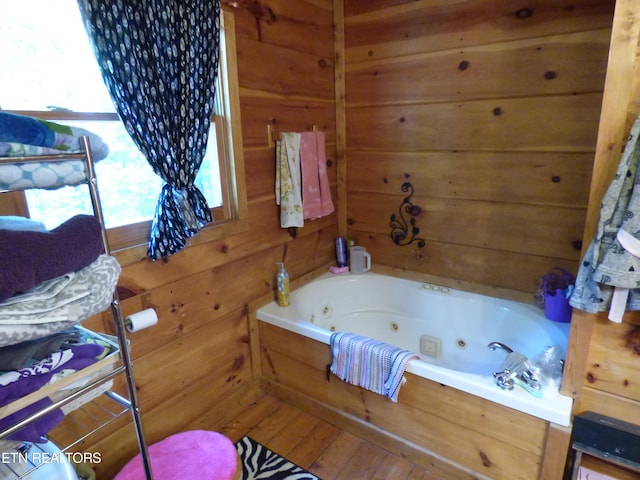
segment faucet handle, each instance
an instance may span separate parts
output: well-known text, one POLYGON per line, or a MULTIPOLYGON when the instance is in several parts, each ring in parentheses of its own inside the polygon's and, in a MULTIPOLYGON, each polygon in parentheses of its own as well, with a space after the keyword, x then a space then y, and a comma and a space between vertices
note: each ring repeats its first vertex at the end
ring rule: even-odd
POLYGON ((513 390, 515 385, 514 379, 518 372, 512 372, 506 369, 500 372, 494 372, 493 375, 496 380, 496 385, 505 390, 513 390))
POLYGON ((531 387, 536 390, 540 390, 541 388, 541 384, 540 386, 539 380, 535 375, 532 370, 528 369, 526 369, 520 375, 523 380, 524 381, 531 387))
POLYGON ((507 355, 500 367, 501 370, 517 371, 518 375, 528 368, 528 358, 524 354, 517 352, 513 351, 507 355))

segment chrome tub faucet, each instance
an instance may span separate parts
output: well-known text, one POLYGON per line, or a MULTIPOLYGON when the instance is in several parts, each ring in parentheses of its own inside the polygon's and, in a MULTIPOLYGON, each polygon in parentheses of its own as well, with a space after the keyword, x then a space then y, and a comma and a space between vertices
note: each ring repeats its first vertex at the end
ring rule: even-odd
POLYGON ((490 350, 494 350, 499 349, 504 351, 507 355, 501 366, 499 371, 493 373, 497 385, 501 388, 507 390, 512 390, 517 382, 530 393, 535 396, 540 396, 539 392, 541 388, 540 382, 533 372, 533 367, 526 356, 520 353, 516 352, 505 344, 498 342, 492 342, 487 345, 490 350))

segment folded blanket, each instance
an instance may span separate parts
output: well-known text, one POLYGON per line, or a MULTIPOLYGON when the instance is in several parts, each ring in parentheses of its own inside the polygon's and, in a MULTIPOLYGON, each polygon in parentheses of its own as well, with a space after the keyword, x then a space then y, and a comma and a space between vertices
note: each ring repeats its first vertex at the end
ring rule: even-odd
MULTIPOLYGON (((46 434, 60 423, 64 418, 64 414, 59 408, 24 427, 5 438, 20 441, 28 441, 34 443, 43 443, 47 441, 46 434)), ((0 419, 0 429, 8 428, 22 420, 48 407, 54 403, 47 396, 22 409, 4 418, 0 419)))
MULTIPOLYGON (((67 375, 95 363, 102 354, 105 348, 99 345, 91 344, 82 344, 63 351, 54 353, 34 366, 15 371, 8 372, 0 376, 0 407, 8 404, 15 400, 35 391, 62 375, 67 375)), ((9 436, 10 439, 31 441, 39 443, 47 440, 42 437, 64 417, 61 411, 57 410, 9 436)), ((46 398, 0 420, 0 430, 10 426, 34 412, 51 404, 50 399, 46 398)))
MULTIPOLYGON (((80 141, 81 136, 89 136, 94 162, 106 158, 109 152, 107 144, 97 135, 87 130, 34 118, 0 111, 0 157, 15 157, 67 153, 83 151, 80 141)), ((75 185, 87 179, 84 162, 80 160, 72 160, 59 163, 39 163, 0 165, 0 190, 22 190, 30 188, 57 188, 63 185, 75 185)))
POLYGON ((72 345, 79 343, 80 339, 80 331, 77 329, 70 329, 59 333, 30 341, 20 343, 13 345, 0 348, 0 370, 7 371, 23 369, 41 361, 53 353, 60 352, 67 349, 72 345))
POLYGON ((78 270, 92 263, 103 250, 101 227, 96 218, 89 215, 77 215, 53 230, 46 232, 0 230, 0 302, 5 300, 18 293, 28 291, 44 281, 78 270))
POLYGON ((0 216, 0 230, 32 231, 38 231, 43 232, 47 230, 43 222, 38 221, 23 217, 17 216, 0 216))
POLYGON ((89 136, 95 161, 106 157, 109 151, 108 147, 98 135, 85 129, 56 123, 32 117, 0 111, 0 143, 15 143, 50 148, 60 153, 81 151, 79 140, 82 136, 89 136))
POLYGON ((420 358, 417 354, 380 341, 346 332, 336 332, 331 335, 330 344, 332 356, 330 371, 344 381, 386 396, 395 402, 404 379, 404 374, 407 364, 410 360, 420 358))
POLYGON ((38 299, 36 294, 28 301, 16 301, 25 298, 30 298, 31 292, 10 299, 6 302, 0 303, 0 346, 6 346, 50 335, 70 327, 108 308, 112 300, 121 268, 116 259, 103 253, 91 264, 70 276, 64 276, 60 281, 65 284, 64 288, 58 290, 54 281, 50 282, 56 287, 51 291, 59 291, 56 295, 48 295, 49 289, 38 299))
MULTIPOLYGON (((76 280, 76 272, 72 272, 44 282, 24 293, 15 295, 0 303, 0 324, 6 321, 14 323, 16 316, 29 315, 36 319, 41 314, 45 314, 51 319, 51 312, 89 295, 88 286, 76 280)), ((39 324, 42 320, 35 320, 39 324)))

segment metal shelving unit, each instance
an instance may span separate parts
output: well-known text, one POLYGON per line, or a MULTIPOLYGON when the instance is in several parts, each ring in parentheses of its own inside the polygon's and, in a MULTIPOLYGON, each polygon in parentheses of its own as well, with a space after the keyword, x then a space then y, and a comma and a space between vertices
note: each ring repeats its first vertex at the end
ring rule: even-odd
MULTIPOLYGON (((80 442, 130 411, 147 480, 153 480, 142 422, 142 417, 137 396, 135 382, 124 320, 117 292, 114 291, 111 309, 116 334, 117 358, 111 368, 97 370, 90 367, 72 374, 78 378, 84 378, 89 372, 93 375, 87 384, 22 420, 0 432, 1 440, 57 409, 72 405, 87 396, 97 392, 113 406, 107 408, 104 401, 92 401, 76 409, 85 412, 91 422, 85 422, 75 419, 81 415, 74 414, 69 416, 82 433, 77 433, 74 441, 64 447, 61 451, 68 451, 80 442), (127 389, 127 398, 109 391, 110 384, 119 374, 124 376, 127 389)), ((82 152, 75 153, 18 157, 0 157, 0 164, 23 164, 37 162, 62 162, 72 160, 80 160, 84 162, 87 184, 94 214, 101 226, 102 239, 105 253, 111 255, 100 199, 89 138, 81 137, 82 152)), ((27 406, 36 400, 24 398, 0 408, 0 418, 3 418, 25 405, 19 401, 24 400, 27 406)), ((42 396, 48 396, 51 389, 55 389, 56 383, 48 386, 42 396)), ((24 478, 31 472, 16 474, 16 478, 24 478)))

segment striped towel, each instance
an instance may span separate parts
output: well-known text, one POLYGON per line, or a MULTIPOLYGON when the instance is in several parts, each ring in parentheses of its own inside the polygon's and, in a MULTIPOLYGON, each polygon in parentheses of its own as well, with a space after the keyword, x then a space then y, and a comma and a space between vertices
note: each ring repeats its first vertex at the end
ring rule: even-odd
POLYGON ((404 379, 404 372, 407 364, 410 360, 420 358, 417 354, 380 341, 346 332, 336 332, 331 335, 330 343, 332 356, 330 371, 344 381, 386 396, 395 402, 404 379))

